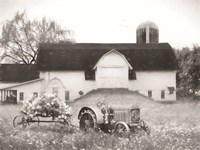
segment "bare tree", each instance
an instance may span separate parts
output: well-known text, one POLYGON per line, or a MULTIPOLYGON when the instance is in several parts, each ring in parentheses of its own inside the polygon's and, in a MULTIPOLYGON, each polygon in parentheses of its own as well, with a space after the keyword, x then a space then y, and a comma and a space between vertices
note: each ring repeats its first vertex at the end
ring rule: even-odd
POLYGON ((2 29, 2 34, 0 40, 0 45, 2 53, 1 60, 3 60, 7 62, 17 63, 32 64, 36 63, 37 56, 39 43, 48 42, 52 42, 56 43, 61 42, 68 42, 73 43, 74 41, 72 38, 72 31, 61 28, 61 26, 54 21, 49 20, 44 17, 41 21, 35 20, 31 21, 31 20, 27 18, 26 12, 25 11, 21 13, 17 12, 13 19, 7 21, 4 25, 2 29))

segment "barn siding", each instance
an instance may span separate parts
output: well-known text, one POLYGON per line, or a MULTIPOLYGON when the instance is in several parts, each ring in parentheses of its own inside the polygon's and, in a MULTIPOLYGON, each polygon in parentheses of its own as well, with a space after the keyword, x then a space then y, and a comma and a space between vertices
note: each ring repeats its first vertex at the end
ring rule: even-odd
MULTIPOLYGON (((136 72, 137 80, 129 80, 128 87, 128 89, 134 91, 138 91, 142 94, 148 96, 148 90, 152 90, 152 98, 156 100, 168 101, 168 100, 172 101, 176 100, 176 92, 172 93, 174 94, 169 94, 168 91, 167 87, 171 86, 176 88, 176 72, 174 71, 153 71, 149 72, 141 71, 140 72, 136 72), (165 99, 161 99, 161 91, 165 89, 165 99)), ((52 71, 50 72, 41 72, 40 74, 41 78, 45 78, 47 85, 48 80, 55 78, 55 77, 61 80, 66 89, 66 90, 70 92, 70 99, 72 100, 77 98, 81 96, 78 91, 83 91, 84 94, 94 89, 97 89, 98 85, 96 84, 98 84, 96 80, 92 81, 85 80, 84 73, 84 71, 52 71)))
POLYGON ((172 93, 174 94, 169 94, 167 87, 174 87, 176 90, 176 71, 138 71, 137 73, 136 71, 137 80, 131 81, 129 83, 129 89, 134 91, 138 91, 142 94, 148 96, 148 90, 152 90, 152 98, 159 101, 164 101, 168 100, 172 101, 176 100, 176 92, 172 93), (164 90, 165 92, 165 99, 161 99, 161 91, 164 90))
MULTIPOLYGON (((82 96, 79 92, 82 91, 84 95, 85 94, 90 91, 99 88, 97 80, 85 80, 85 76, 84 71, 55 71, 47 72, 49 71, 43 72, 40 72, 40 78, 44 78, 44 80, 25 84, 9 88, 7 89, 10 90, 17 90, 17 99, 19 102, 19 93, 22 92, 24 93, 24 100, 33 95, 33 92, 38 92, 39 95, 44 92, 51 93, 52 91, 52 87, 58 86, 59 88, 59 95, 63 100, 65 96, 65 91, 69 91, 69 96, 70 100, 73 100, 82 96), (55 82, 51 82, 53 83, 49 84, 54 78, 58 79, 61 83, 55 82)), ((128 89, 133 91, 137 91, 142 94, 148 96, 148 90, 152 90, 152 97, 154 100, 161 101, 175 101, 176 99, 176 92, 172 93, 174 94, 169 94, 167 87, 174 87, 176 90, 176 71, 137 71, 136 73, 137 79, 135 80, 128 80, 128 89), (165 92, 165 99, 161 99, 161 91, 164 90, 165 92)))
MULTIPOLYGON (((75 99, 81 96, 79 93, 81 90, 83 93, 84 94, 92 90, 92 89, 96 89, 95 81, 91 80, 85 80, 85 75, 84 71, 56 71, 46 72, 42 71, 44 72, 40 72, 40 77, 45 79, 45 83, 43 91, 44 93, 46 89, 45 88, 50 80, 54 78, 56 78, 60 79, 60 80, 64 86, 66 91, 69 91, 70 99, 71 100, 75 99)), ((63 92, 64 93, 65 93, 64 89, 63 92)))

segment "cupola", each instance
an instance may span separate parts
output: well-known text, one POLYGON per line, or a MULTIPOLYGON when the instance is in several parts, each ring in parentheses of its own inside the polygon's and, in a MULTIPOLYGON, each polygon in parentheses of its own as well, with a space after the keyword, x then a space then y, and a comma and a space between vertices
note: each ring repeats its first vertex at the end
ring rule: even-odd
POLYGON ((158 43, 159 41, 159 31, 158 27, 155 23, 150 21, 145 21, 147 22, 144 22, 140 24, 139 25, 137 28, 136 32, 136 36, 137 42, 138 44, 151 43, 158 43))

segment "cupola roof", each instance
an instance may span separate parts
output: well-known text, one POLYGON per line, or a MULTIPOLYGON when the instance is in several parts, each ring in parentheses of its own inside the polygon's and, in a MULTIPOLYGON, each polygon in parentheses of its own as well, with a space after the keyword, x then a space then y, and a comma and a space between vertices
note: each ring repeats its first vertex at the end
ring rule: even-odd
POLYGON ((148 28, 153 28, 158 30, 158 27, 154 22, 150 21, 145 21, 147 22, 142 22, 142 23, 138 25, 137 30, 139 29, 143 29, 147 27, 148 26, 150 27, 148 28))

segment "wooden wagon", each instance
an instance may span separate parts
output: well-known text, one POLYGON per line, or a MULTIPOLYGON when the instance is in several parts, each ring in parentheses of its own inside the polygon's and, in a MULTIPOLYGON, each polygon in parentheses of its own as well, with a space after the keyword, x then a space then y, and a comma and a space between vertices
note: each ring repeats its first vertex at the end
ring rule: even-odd
POLYGON ((26 128, 27 126, 34 125, 39 125, 39 123, 51 123, 55 122, 56 123, 60 123, 65 126, 70 126, 70 120, 71 116, 70 114, 65 116, 61 118, 58 116, 63 116, 57 112, 53 111, 45 110, 47 111, 37 111, 37 113, 33 115, 30 115, 23 111, 21 111, 21 114, 14 117, 13 122, 13 126, 15 127, 19 127, 26 128), (43 119, 41 118, 51 118, 51 120, 43 119))

